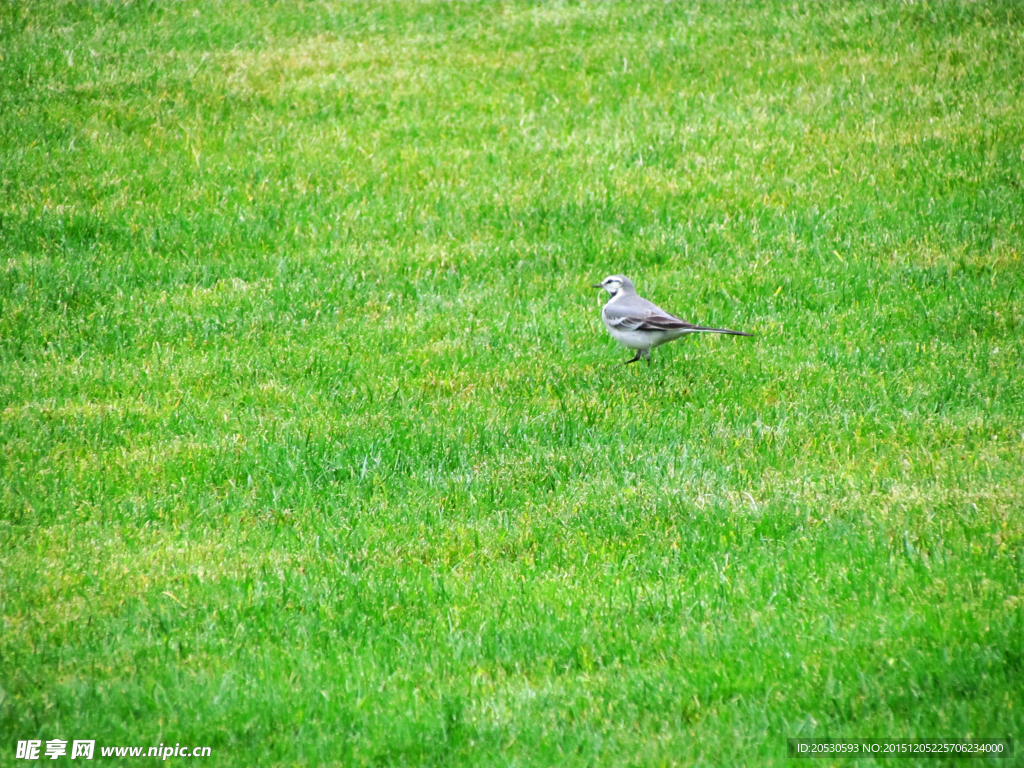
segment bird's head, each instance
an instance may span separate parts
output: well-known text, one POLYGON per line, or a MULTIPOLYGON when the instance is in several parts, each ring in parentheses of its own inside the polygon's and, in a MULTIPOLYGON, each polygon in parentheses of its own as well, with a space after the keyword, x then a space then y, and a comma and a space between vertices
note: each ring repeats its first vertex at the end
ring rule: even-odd
POLYGON ((595 288, 603 288, 613 297, 624 291, 627 292, 635 292, 635 289, 631 281, 625 275, 614 275, 606 277, 601 283, 592 286, 595 288))

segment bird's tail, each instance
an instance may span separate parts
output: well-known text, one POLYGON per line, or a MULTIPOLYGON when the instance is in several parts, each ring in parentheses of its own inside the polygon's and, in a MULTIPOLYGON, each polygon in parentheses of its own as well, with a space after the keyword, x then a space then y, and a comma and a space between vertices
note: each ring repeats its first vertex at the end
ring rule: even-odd
POLYGON ((752 337, 753 334, 734 330, 714 328, 696 326, 693 330, 695 332, 706 332, 739 336, 752 337))

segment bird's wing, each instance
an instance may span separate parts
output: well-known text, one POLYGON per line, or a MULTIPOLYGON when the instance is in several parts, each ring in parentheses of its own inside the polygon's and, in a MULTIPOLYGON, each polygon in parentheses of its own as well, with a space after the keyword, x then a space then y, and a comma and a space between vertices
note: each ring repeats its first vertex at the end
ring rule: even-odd
POLYGON ((603 312, 604 318, 610 327, 624 331, 663 331, 693 329, 698 328, 666 312, 647 300, 637 297, 628 302, 610 302, 605 307, 603 312))

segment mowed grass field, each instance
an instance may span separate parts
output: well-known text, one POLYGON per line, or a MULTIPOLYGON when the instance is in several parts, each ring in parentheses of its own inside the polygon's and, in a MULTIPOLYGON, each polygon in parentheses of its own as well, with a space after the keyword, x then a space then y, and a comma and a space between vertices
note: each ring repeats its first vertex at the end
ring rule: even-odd
POLYGON ((85 2, 0 4, 0 765, 13 764, 16 740, 95 739, 98 746, 210 745, 204 765, 557 766, 786 765, 786 737, 1024 737, 1024 6, 1016 2, 784 3, 85 2), (642 294, 689 320, 752 332, 754 339, 702 336, 657 349, 652 366, 632 364, 602 328, 594 283, 617 271, 632 276, 642 294))

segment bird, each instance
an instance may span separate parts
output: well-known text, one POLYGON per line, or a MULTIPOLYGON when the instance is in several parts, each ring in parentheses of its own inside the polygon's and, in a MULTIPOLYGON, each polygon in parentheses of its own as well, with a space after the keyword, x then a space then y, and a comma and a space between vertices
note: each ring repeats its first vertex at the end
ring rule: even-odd
POLYGON ((749 337, 753 334, 732 330, 699 326, 684 321, 638 295, 631 280, 623 275, 611 275, 592 287, 605 289, 611 296, 602 308, 601 317, 610 335, 628 349, 636 350, 635 356, 624 364, 630 364, 645 358, 650 366, 650 350, 688 334, 695 333, 714 333, 749 337))

